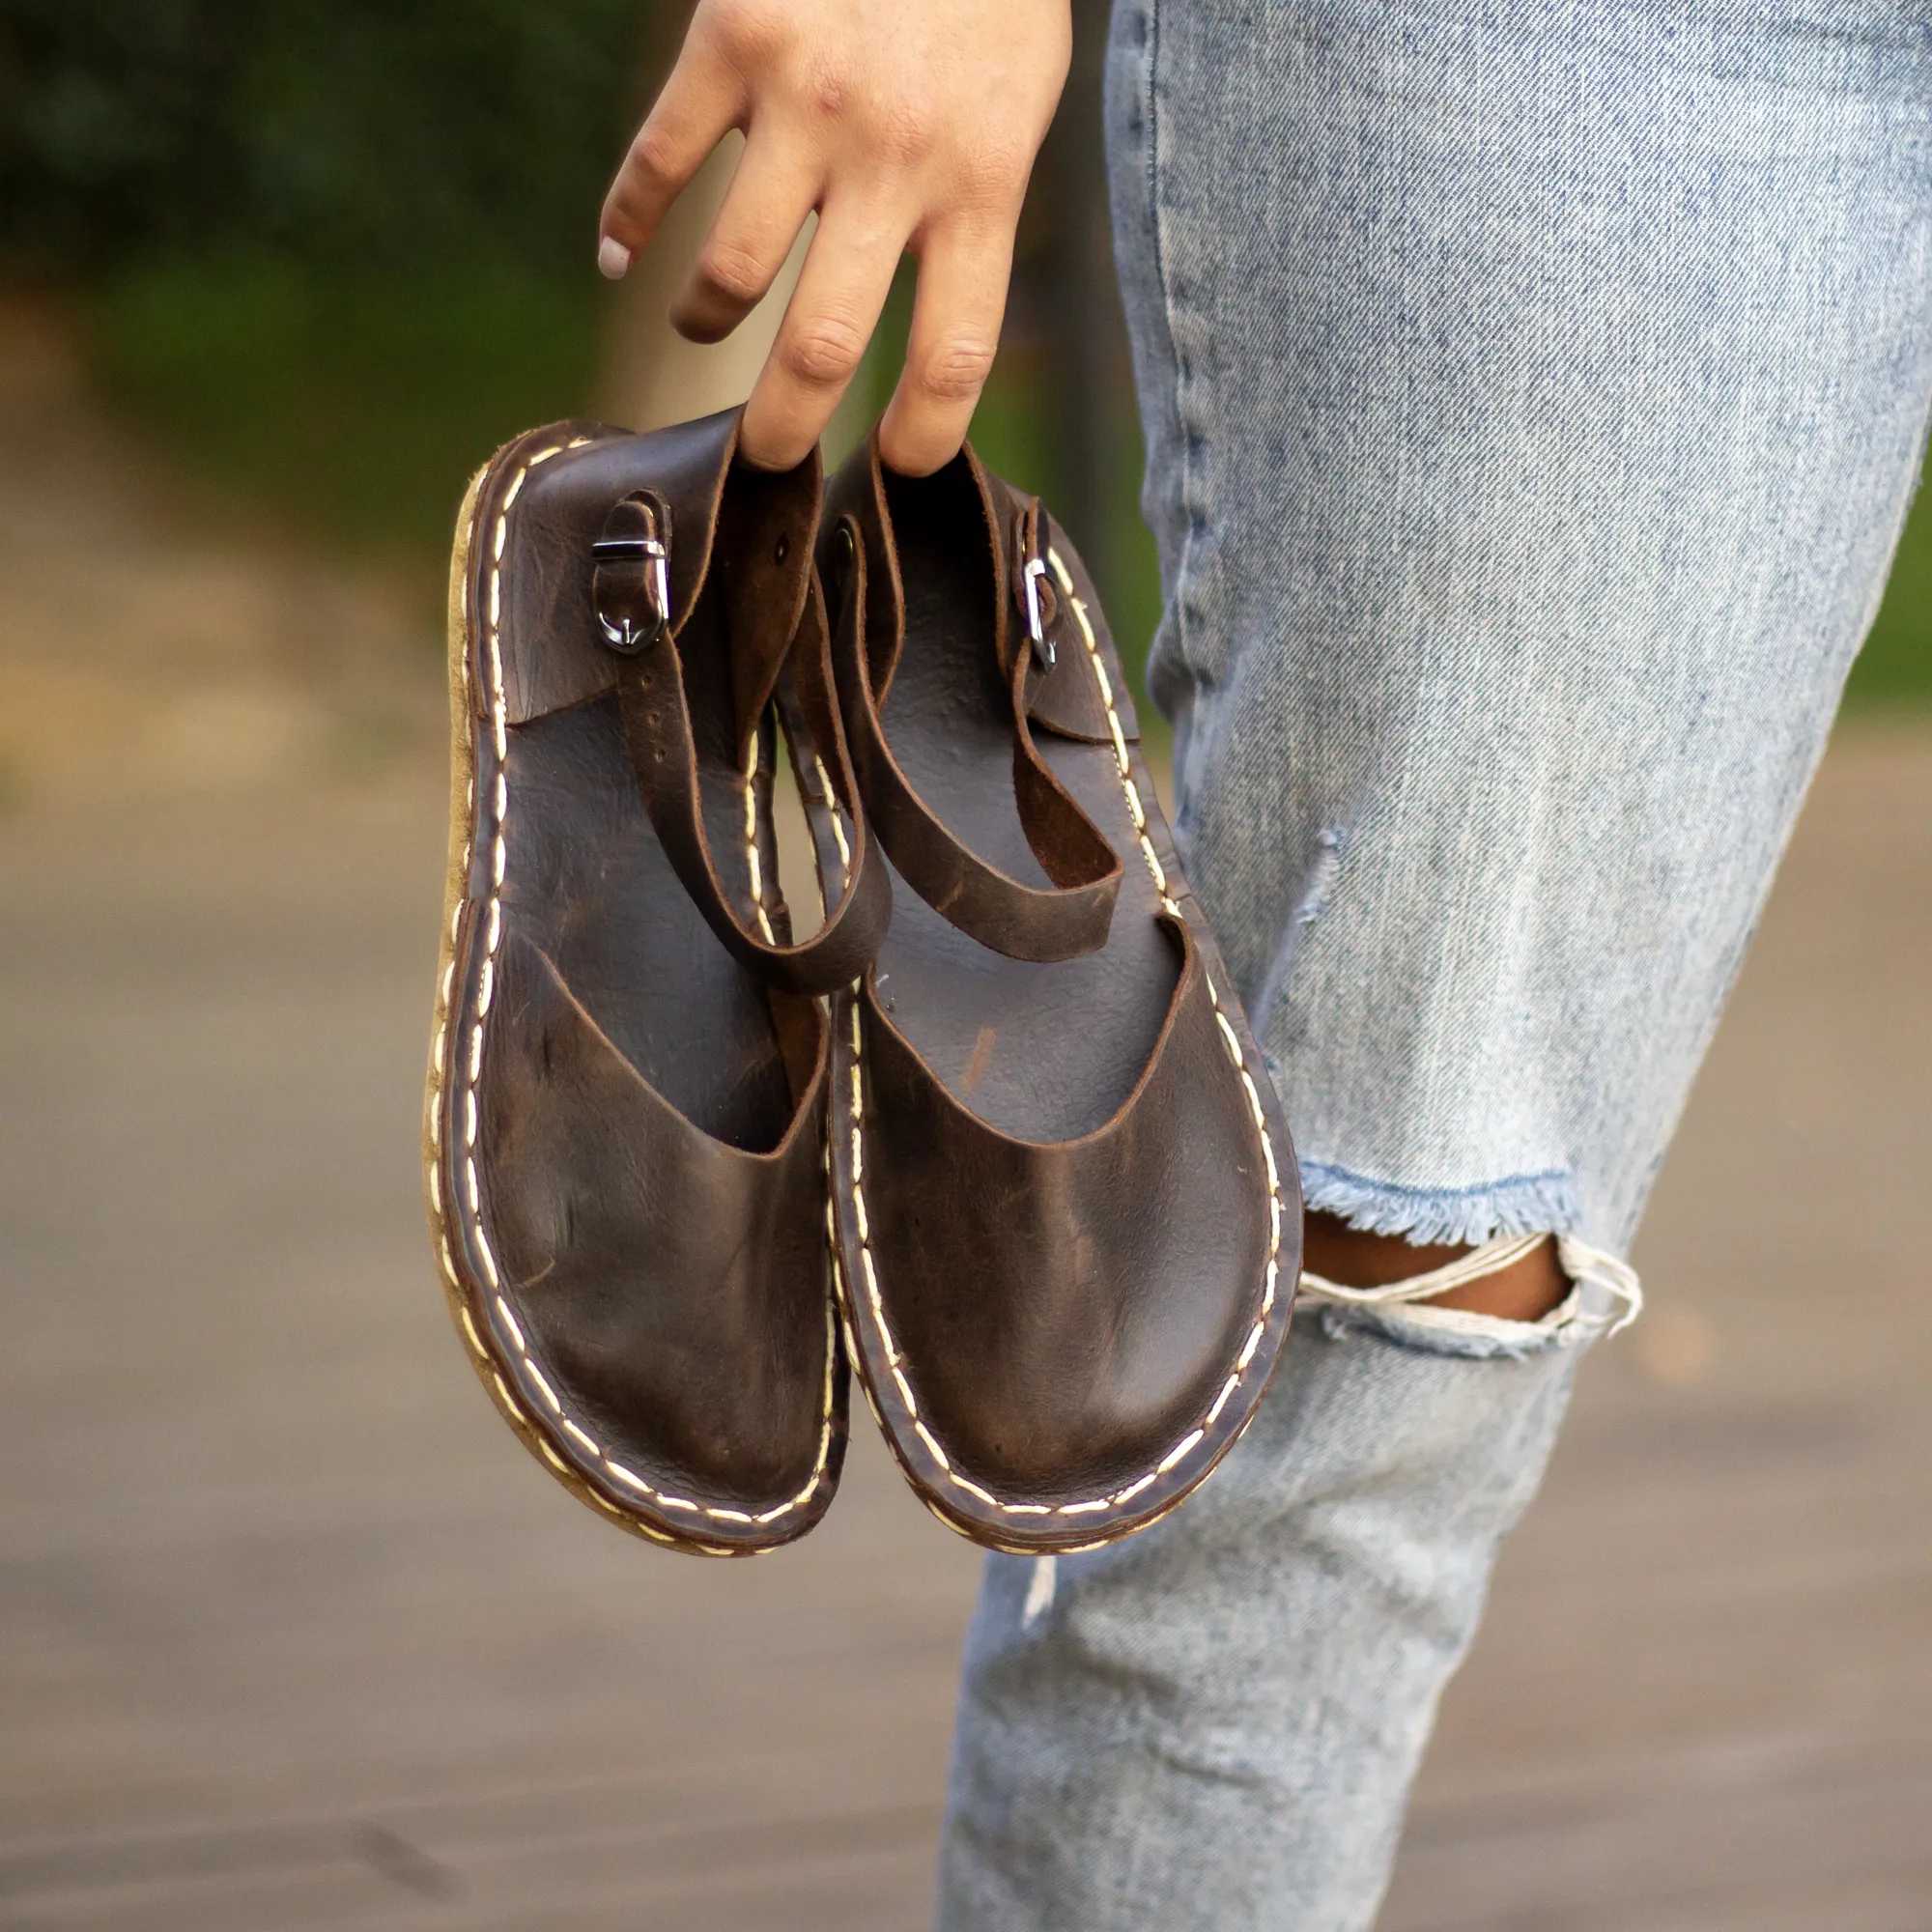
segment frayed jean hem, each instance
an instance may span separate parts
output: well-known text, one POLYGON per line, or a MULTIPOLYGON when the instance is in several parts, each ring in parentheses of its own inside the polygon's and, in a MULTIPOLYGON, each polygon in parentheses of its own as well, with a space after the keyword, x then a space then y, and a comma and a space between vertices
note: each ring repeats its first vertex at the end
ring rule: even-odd
POLYGON ((1463 1188, 1421 1188, 1357 1173, 1303 1156, 1299 1163, 1306 1208, 1333 1213, 1357 1230, 1401 1236, 1416 1244, 1481 1244, 1497 1236, 1574 1232, 1580 1218, 1580 1207, 1570 1174, 1561 1170, 1507 1178, 1463 1188))

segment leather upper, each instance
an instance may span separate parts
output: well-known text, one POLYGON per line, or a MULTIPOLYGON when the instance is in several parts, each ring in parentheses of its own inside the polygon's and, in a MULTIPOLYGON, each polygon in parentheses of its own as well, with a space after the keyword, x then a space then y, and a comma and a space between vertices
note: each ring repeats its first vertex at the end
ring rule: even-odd
POLYGON ((1251 1328, 1268 1243, 1265 1217, 1255 1212, 1261 1163, 1251 1122, 1214 1076, 1226 1065, 1199 961, 1191 950, 1151 1059, 1116 1117, 1082 1139, 1042 1145, 1001 1133, 952 1094, 868 993, 862 1004, 867 1101, 882 1128, 864 1188, 875 1257, 891 1257, 887 1311, 923 1413, 961 1470, 986 1487, 1057 1502, 1120 1489, 1152 1466, 1212 1401, 1251 1328), (1243 1293, 1186 1293, 1199 1282, 1240 1285, 1243 1293))
POLYGON ((1180 877, 1093 585, 1062 531, 966 456, 931 479, 891 478, 868 451, 833 481, 828 505, 855 534, 849 556, 830 564, 839 690, 858 776, 892 865, 918 896, 895 889, 895 921, 871 972, 835 1002, 832 1141, 844 1302, 863 1375, 895 1454, 928 1505, 965 1535, 1009 1550, 1078 1549, 1128 1533, 1175 1506, 1233 1444, 1266 1386, 1285 1335, 1298 1255, 1298 1203, 1285 1126, 1209 930, 1180 877), (1060 799, 1111 861, 1069 889, 1041 799, 1060 799), (1039 936, 1102 877, 1111 881, 1110 916, 1090 944, 1055 952, 1039 936), (993 883, 964 918, 965 888, 982 874, 993 883))
POLYGON ((832 710, 825 629, 810 558, 819 490, 815 465, 776 478, 734 465, 736 412, 648 438, 570 423, 519 440, 500 455, 477 490, 456 636, 460 840, 466 857, 448 927, 448 998, 438 1035, 432 1199, 460 1321, 498 1400, 532 1448, 586 1500, 657 1540, 718 1553, 751 1553, 804 1532, 829 1503, 843 1451, 845 1369, 833 1314, 825 1236, 823 1144, 829 1055, 823 1009, 784 987, 804 962, 860 971, 885 920, 884 868, 867 867, 853 783, 832 710), (800 755, 832 781, 818 812, 838 811, 854 861, 831 941, 795 948, 779 880, 769 792, 781 715, 800 755), (592 553, 611 528, 666 537, 667 623, 613 641, 597 610, 638 557, 592 553))

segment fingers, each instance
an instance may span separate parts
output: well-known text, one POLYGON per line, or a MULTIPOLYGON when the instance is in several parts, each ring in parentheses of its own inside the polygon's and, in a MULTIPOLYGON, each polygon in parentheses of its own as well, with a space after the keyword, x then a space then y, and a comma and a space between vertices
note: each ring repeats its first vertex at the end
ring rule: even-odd
POLYGON ((801 149, 777 137, 753 138, 742 154, 725 196, 699 254, 669 309, 673 327, 690 340, 710 344, 727 335, 769 291, 818 197, 822 172, 801 149))
POLYGON ((742 82, 706 45, 688 40, 674 70, 623 159, 604 204, 600 219, 599 268, 613 279, 623 274, 637 254, 649 243, 668 210, 722 138, 741 119, 745 105, 742 82))
POLYGON ((847 213, 835 202, 824 211, 774 347, 746 408, 739 452, 756 467, 782 470, 803 460, 816 442, 858 368, 886 300, 908 232, 902 223, 847 213))
POLYGON ((922 248, 918 287, 905 366, 880 427, 881 458, 894 469, 912 476, 932 473, 958 453, 997 353, 1011 267, 1013 237, 1011 225, 976 226, 971 231, 948 230, 929 238, 922 248))

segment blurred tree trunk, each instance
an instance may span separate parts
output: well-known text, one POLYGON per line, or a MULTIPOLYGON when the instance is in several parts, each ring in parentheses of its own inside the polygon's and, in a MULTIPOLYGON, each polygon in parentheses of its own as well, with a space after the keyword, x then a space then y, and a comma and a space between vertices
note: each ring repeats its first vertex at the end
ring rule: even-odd
POLYGON ((1060 109, 1036 169, 1022 233, 1015 300, 1023 325, 1038 335, 1037 406, 1046 417, 1040 444, 1054 455, 1053 508, 1084 554, 1105 596, 1126 565, 1118 532, 1131 520, 1138 482, 1133 454, 1138 449, 1131 365, 1114 266, 1104 151, 1102 82, 1109 12, 1108 0, 1073 0, 1074 43, 1071 69, 1060 109))

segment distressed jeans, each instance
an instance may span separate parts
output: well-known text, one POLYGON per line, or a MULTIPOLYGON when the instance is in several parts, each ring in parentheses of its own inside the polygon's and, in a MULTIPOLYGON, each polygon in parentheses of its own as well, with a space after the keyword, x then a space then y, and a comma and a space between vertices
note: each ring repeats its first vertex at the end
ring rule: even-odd
MULTIPOLYGON (((1551 1231, 1584 1278, 1618 1267, 1735 973, 1873 611, 1918 470, 1932 380, 1932 13, 1927 0, 1118 0, 1106 109, 1116 239, 1149 450, 1145 506, 1160 549, 1166 601, 1149 681, 1176 724, 1177 838, 1240 986, 1295 1133, 1308 1202, 1362 1227, 1445 1243, 1551 1231)), ((1360 1932, 1373 1924, 1437 1694, 1472 1638, 1495 1549, 1539 1482, 1580 1354, 1610 1310, 1589 1281, 1563 1319, 1530 1326, 1319 1303, 1299 1313, 1272 1394, 1221 1471, 1170 1520, 1117 1548, 1049 1564, 992 1557, 967 1651, 938 1891, 943 1932, 1360 1932)))

